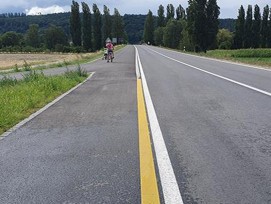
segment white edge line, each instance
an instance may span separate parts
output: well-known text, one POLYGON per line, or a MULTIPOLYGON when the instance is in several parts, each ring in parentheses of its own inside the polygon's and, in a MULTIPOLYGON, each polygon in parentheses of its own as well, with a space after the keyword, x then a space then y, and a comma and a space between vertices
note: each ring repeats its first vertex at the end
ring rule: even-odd
POLYGON ((175 59, 167 56, 163 54, 149 48, 148 49, 162 56, 171 60, 179 63, 192 68, 200 71, 211 75, 225 80, 233 83, 247 88, 258 92, 264 94, 268 96, 271 96, 271 93, 254 87, 237 81, 230 79, 226 77, 220 76, 222 75, 215 74, 211 72, 201 69, 192 65, 190 65, 188 64, 175 59))
MULTIPOLYGON (((146 80, 142 67, 139 56, 138 56, 139 60, 139 66, 141 74, 143 89, 148 116, 149 121, 150 125, 151 133, 153 140, 156 157, 161 183, 162 188, 164 197, 165 204, 183 204, 183 202, 177 182, 169 156, 161 130, 155 111, 146 80)), ((135 52, 138 55, 138 51, 135 52)), ((138 49, 135 47, 136 50, 138 49)))
POLYGON ((186 55, 196 57, 203 59, 205 59, 215 61, 231 64, 249 68, 257 69, 267 71, 271 71, 271 69, 266 68, 258 66, 255 66, 248 64, 236 62, 234 62, 227 60, 219 59, 208 57, 195 55, 182 52, 180 52, 173 50, 165 49, 168 51, 177 53, 186 55))
POLYGON ((141 78, 138 64, 139 64, 138 59, 139 58, 138 55, 138 51, 135 47, 136 54, 135 55, 136 70, 136 75, 137 79, 140 79, 141 78))
POLYGON ((137 55, 138 63, 139 77, 141 80, 141 73, 142 67, 141 60, 140 59, 138 49, 137 51, 137 55))
POLYGON ((56 99, 49 103, 45 106, 39 110, 32 114, 27 118, 17 124, 11 128, 1 135, 0 136, 0 140, 4 139, 5 138, 18 129, 30 121, 43 112, 56 103, 69 94, 80 86, 82 85, 93 76, 94 72, 92 72, 90 76, 82 82, 65 93, 58 97, 56 99))

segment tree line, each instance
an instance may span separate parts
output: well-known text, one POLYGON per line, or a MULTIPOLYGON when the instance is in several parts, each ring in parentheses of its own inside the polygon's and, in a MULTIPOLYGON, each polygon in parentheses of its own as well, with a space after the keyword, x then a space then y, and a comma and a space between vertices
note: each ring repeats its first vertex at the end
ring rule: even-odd
POLYGON ((35 24, 31 24, 25 34, 15 32, 11 31, 5 33, 0 36, 0 51, 9 52, 43 52, 47 50, 49 51, 66 52, 72 51, 68 45, 68 38, 63 29, 59 27, 52 25, 50 26, 42 32, 40 32, 39 25, 35 24))
POLYGON ((151 44, 160 45, 172 48, 177 48, 189 50, 200 51, 206 51, 207 49, 211 49, 215 47, 216 36, 218 31, 219 26, 219 22, 218 18, 220 13, 220 9, 217 4, 216 0, 200 0, 202 1, 194 0, 189 0, 188 3, 189 4, 187 9, 184 9, 181 4, 175 9, 172 4, 168 4, 166 8, 166 16, 165 13, 165 9, 163 5, 160 5, 157 12, 158 16, 157 19, 157 23, 155 24, 152 12, 150 10, 147 16, 145 23, 144 34, 144 41, 151 44))
POLYGON ((233 47, 237 49, 242 48, 271 48, 271 10, 267 4, 263 9, 263 12, 261 16, 261 14, 260 7, 256 4, 254 7, 254 14, 252 5, 248 5, 247 11, 245 13, 245 10, 243 6, 240 7, 236 23, 233 47))
POLYGON ((44 33, 44 31, 52 25, 54 25, 62 28, 67 36, 70 36, 70 26, 69 24, 70 12, 66 12, 68 13, 61 13, 42 15, 32 15, 34 16, 28 15, 27 16, 15 17, 16 16, 10 17, 0 18, 0 35, 5 33, 9 31, 13 31, 17 33, 20 33, 25 34, 31 24, 37 24, 39 27, 40 33, 44 33))
POLYGON ((14 12, 16 13, 4 13, 0 14, 0 18, 9 18, 20 17, 24 17, 27 15, 24 13, 20 13, 14 12))
MULTIPOLYGON (((210 39, 214 39, 213 44, 206 40, 206 45, 198 41, 200 38, 193 34, 201 23, 196 23, 196 19, 191 14, 189 17, 189 10, 193 15, 194 9, 200 9, 200 1, 198 0, 196 4, 191 1, 188 8, 184 9, 180 4, 175 8, 170 4, 165 7, 160 5, 156 15, 133 15, 128 15, 120 16, 117 10, 111 15, 108 7, 104 6, 103 15, 99 10, 93 11, 93 6, 90 15, 83 15, 88 12, 85 5, 79 14, 81 29, 81 39, 78 46, 72 41, 70 20, 72 12, 55 14, 32 16, 2 14, 7 17, 0 17, 0 51, 46 51, 71 52, 94 51, 100 47, 102 47, 107 36, 111 37, 117 37, 128 41, 131 43, 137 43, 143 40, 152 44, 181 49, 196 51, 202 51, 215 48, 224 49, 255 48, 271 48, 270 36, 271 34, 271 10, 269 6, 264 7, 262 11, 257 5, 248 7, 246 12, 243 6, 240 7, 237 19, 219 19, 219 27, 215 39, 211 37, 211 33, 206 34, 206 30, 209 31, 209 26, 203 27, 202 35, 206 37, 208 35, 210 39), (32 43, 27 39, 28 33, 32 30, 38 30, 37 34, 38 41, 34 37, 29 38, 38 43, 32 43), (113 25, 118 25, 114 20, 114 16, 118 16, 120 24, 119 35, 113 25), (150 39, 145 39, 148 28, 154 27, 150 39), (96 28, 94 25, 95 18, 99 19, 100 15, 101 21, 96 28), (147 17, 153 19, 149 27, 147 23, 147 17), (96 37, 97 33, 101 32, 101 40, 96 37), (95 17, 94 13, 99 15, 95 17), (38 28, 30 28, 34 26, 38 28)), ((203 16, 200 20, 207 25, 207 1, 203 1, 206 3, 203 10, 203 14, 196 12, 195 14, 203 16)), ((209 8, 212 2, 209 1, 209 8)), ((208 10, 209 14, 211 9, 208 10)))
POLYGON ((239 14, 237 20, 230 19, 226 21, 219 20, 220 10, 216 0, 188 0, 188 9, 184 9, 180 4, 176 9, 172 4, 168 4, 166 8, 162 5, 159 6, 157 13, 157 17, 154 17, 150 9, 145 20, 144 33, 144 42, 155 45, 178 49, 183 49, 196 52, 209 50, 210 49, 229 49, 252 48, 271 48, 271 10, 268 5, 264 8, 262 16, 261 15, 259 6, 255 4, 253 16, 252 6, 250 4, 248 7, 246 16, 243 6, 239 9, 239 14), (219 23, 227 23, 227 29, 219 27, 219 23), (236 30, 232 31, 233 26, 236 30))
POLYGON ((93 3, 92 9, 93 13, 91 13, 90 9, 87 3, 82 2, 82 12, 83 10, 82 20, 80 16, 80 11, 79 4, 73 0, 71 7, 70 26, 70 30, 72 42, 74 46, 83 46, 84 50, 89 51, 95 51, 100 49, 104 46, 106 38, 115 38, 117 43, 121 43, 128 39, 124 29, 124 24, 123 19, 118 10, 115 7, 113 16, 111 15, 108 7, 104 5, 103 10, 103 16, 101 13, 97 5, 93 3))
MULTIPOLYGON (((13 17, 4 18, 0 18, 0 35, 5 33, 9 31, 13 31, 19 33, 25 33, 29 29, 29 25, 33 24, 37 24, 39 27, 39 32, 42 33, 51 25, 54 25, 63 29, 65 33, 70 40, 70 19, 71 11, 66 13, 62 13, 42 15, 24 16, 19 17, 14 14, 13 17)), ((124 14, 126 15, 122 16, 124 24, 124 29, 126 34, 128 38, 128 42, 132 44, 136 44, 142 41, 144 30, 144 23, 147 15, 124 14)), ((223 28, 227 29, 232 32, 235 30, 235 19, 219 19, 219 28, 223 28)), ((157 16, 155 16, 155 21, 157 21, 157 16)), ((82 13, 80 13, 81 19, 82 17, 82 13)))
MULTIPOLYGON (((17 52, 29 52, 33 51, 40 52, 48 50, 48 51, 67 52, 82 52, 95 51, 101 49, 104 45, 105 39, 110 38, 116 38, 118 44, 127 40, 127 36, 124 29, 124 25, 122 16, 115 7, 114 12, 112 16, 108 7, 104 5, 104 14, 102 15, 97 5, 93 3, 92 10, 92 14, 88 5, 84 2, 82 2, 82 12, 80 12, 80 6, 76 1, 72 1, 71 9, 71 13, 58 14, 43 16, 27 16, 24 18, 19 18, 12 15, 9 20, 16 19, 15 24, 13 20, 10 26, 14 25, 18 23, 24 27, 21 28, 25 29, 27 22, 23 22, 23 19, 32 20, 32 22, 38 22, 29 25, 25 33, 20 33, 13 31, 9 31, 0 35, 0 51, 17 52), (47 21, 54 18, 53 23, 49 24, 47 21), (58 24, 59 26, 53 25, 58 24)), ((4 18, 2 22, 0 18, 0 25, 6 25, 7 22, 4 18)))

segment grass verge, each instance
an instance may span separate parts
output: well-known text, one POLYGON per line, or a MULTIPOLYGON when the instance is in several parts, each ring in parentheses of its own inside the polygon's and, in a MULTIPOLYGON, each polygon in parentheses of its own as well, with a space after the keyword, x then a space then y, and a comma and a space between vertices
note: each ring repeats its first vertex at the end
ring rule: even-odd
POLYGON ((271 69, 271 49, 249 49, 229 50, 210 50, 205 53, 188 52, 188 51, 184 52, 180 50, 173 49, 164 47, 166 49, 175 51, 189 54, 199 56, 207 57, 217 59, 226 60, 234 62, 246 64, 259 66, 267 69, 271 69))
POLYGON ((18 80, 11 78, 6 77, 0 80, 0 135, 15 125, 22 120, 26 118, 34 112, 47 104, 63 93, 64 93, 76 85, 80 83, 87 77, 87 73, 80 68, 80 65, 76 71, 67 71, 64 75, 58 76, 51 76, 47 77, 43 74, 37 74, 34 70, 24 76, 24 80, 18 80))
POLYGON ((267 68, 271 68, 271 49, 241 49, 239 50, 211 50, 206 52, 208 53, 202 53, 199 55, 203 56, 210 57, 218 59, 231 60, 229 61, 239 62, 252 65, 262 66, 267 68))

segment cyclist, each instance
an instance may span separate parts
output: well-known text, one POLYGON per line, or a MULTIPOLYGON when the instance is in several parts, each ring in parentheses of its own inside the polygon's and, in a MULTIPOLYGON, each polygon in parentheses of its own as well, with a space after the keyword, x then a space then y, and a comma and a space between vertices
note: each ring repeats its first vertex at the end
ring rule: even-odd
POLYGON ((114 54, 113 49, 114 51, 114 46, 112 42, 110 41, 112 40, 107 40, 106 43, 107 53, 108 51, 107 56, 109 56, 110 51, 111 53, 113 58, 114 58, 114 54))

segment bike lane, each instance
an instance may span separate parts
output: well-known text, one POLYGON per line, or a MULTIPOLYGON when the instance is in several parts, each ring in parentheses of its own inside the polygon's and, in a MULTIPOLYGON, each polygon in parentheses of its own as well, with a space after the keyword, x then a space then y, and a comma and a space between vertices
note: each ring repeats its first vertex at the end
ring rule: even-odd
POLYGON ((88 71, 96 71, 91 79, 39 115, 5 138, 0 141, 0 203, 140 203, 140 182, 137 103, 137 84, 135 74, 134 48, 128 47, 116 55, 115 63, 107 63, 101 60, 82 66, 88 71))

